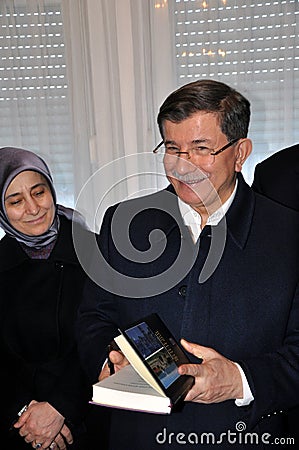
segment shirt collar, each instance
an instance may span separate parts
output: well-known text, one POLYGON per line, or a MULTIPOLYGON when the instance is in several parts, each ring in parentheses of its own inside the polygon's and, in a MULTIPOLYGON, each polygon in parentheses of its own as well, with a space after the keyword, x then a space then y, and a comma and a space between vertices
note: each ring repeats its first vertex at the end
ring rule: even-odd
MULTIPOLYGON (((184 223, 188 228, 191 234, 193 241, 196 242, 201 232, 201 218, 200 214, 195 211, 192 207, 184 202, 178 197, 178 202, 180 213, 183 219, 184 223)), ((227 212, 235 196, 238 184, 238 180, 236 180, 235 186, 233 191, 229 198, 223 203, 221 207, 208 217, 207 225, 216 226, 224 216, 227 212)))

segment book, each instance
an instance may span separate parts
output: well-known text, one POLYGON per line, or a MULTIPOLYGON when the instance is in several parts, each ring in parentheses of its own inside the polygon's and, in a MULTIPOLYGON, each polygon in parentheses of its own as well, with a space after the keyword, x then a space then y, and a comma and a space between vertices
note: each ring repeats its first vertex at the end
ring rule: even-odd
POLYGON ((103 406, 161 414, 170 414, 183 400, 194 382, 194 377, 186 375, 180 375, 177 368, 181 365, 190 362, 188 357, 165 324, 157 314, 151 314, 124 330, 120 330, 120 334, 114 340, 120 350, 126 357, 130 364, 109 377, 93 385, 93 393, 92 402, 103 406))

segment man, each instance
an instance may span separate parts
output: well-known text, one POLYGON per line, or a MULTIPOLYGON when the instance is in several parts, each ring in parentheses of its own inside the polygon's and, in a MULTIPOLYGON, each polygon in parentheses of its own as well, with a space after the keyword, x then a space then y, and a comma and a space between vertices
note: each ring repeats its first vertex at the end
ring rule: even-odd
MULTIPOLYGON (((260 163, 255 166, 254 179, 252 186, 255 191, 265 195, 273 200, 278 202, 299 212, 299 144, 294 145, 281 150, 275 153, 260 163)), ((296 442, 299 442, 299 432, 298 428, 299 416, 299 406, 289 411, 287 418, 288 435, 296 438, 296 442)))
POLYGON ((298 211, 299 211, 299 143, 279 151, 275 153, 260 163, 256 165, 254 174, 253 189, 282 204, 298 211))
MULTIPOLYGON (((299 374, 299 297, 296 290, 298 278, 298 214, 274 203, 252 191, 241 175, 242 166, 251 152, 251 142, 247 137, 250 115, 250 103, 239 93, 225 84, 211 80, 201 80, 185 85, 168 96, 160 108, 158 122, 163 141, 153 152, 158 152, 163 144, 164 166, 170 185, 163 191, 116 205, 108 209, 103 220, 99 243, 104 260, 99 264, 95 259, 93 281, 88 282, 78 321, 80 353, 92 383, 109 375, 109 368, 105 362, 107 345, 121 329, 150 313, 157 312, 167 325, 189 354, 192 363, 180 367, 178 372, 194 376, 195 382, 180 409, 167 416, 116 410, 112 410, 110 449, 117 450, 207 448, 217 445, 222 449, 241 448, 260 448, 283 436, 283 412, 298 404, 299 374)), ((109 355, 117 372, 127 363, 122 354, 113 350, 109 355)))

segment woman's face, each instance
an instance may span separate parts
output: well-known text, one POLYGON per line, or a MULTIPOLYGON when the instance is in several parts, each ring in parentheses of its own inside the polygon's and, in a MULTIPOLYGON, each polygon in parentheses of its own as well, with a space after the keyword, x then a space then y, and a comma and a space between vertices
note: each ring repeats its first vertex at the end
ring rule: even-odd
POLYGON ((10 223, 16 230, 30 236, 37 236, 46 232, 53 222, 55 213, 55 206, 50 188, 45 178, 40 173, 29 170, 20 173, 12 180, 7 189, 5 195, 5 207, 7 216, 10 223))

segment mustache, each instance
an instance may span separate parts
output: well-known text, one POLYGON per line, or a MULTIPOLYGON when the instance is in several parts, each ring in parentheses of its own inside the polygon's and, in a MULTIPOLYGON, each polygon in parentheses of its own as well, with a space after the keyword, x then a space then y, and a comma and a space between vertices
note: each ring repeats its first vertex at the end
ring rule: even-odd
POLYGON ((176 179, 181 182, 192 185, 193 184, 199 183, 205 180, 209 179, 209 175, 199 170, 191 173, 183 174, 179 174, 177 171, 173 170, 167 173, 167 175, 171 177, 176 179))

